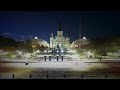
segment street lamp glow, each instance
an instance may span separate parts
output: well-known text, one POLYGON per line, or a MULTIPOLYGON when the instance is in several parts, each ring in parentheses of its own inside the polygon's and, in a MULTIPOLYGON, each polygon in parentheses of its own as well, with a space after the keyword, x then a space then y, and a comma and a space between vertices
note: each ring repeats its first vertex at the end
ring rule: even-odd
POLYGON ((44 50, 45 53, 48 51, 44 50))
POLYGON ((62 53, 65 51, 61 50, 61 54, 62 53))
POLYGON ((22 51, 16 51, 20 54, 18 55, 22 55, 22 51))
POLYGON ((77 65, 77 60, 79 60, 79 57, 77 53, 76 52, 75 57, 76 61, 75 59, 76 63, 77 65))
POLYGON ((41 51, 39 50, 35 51, 38 53, 41 51))
POLYGON ((48 50, 49 53, 53 51, 52 50, 48 50))
POLYGON ((79 59, 79 57, 77 53, 75 55, 76 60, 77 59, 79 59))
POLYGON ((91 52, 88 52, 88 57, 89 57, 93 54, 91 52))
POLYGON ((57 49, 57 54, 59 52, 57 49))

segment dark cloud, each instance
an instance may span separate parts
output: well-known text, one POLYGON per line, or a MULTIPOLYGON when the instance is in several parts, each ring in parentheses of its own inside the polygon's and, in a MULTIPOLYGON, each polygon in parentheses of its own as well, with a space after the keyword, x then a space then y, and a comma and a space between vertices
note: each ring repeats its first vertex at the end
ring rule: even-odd
POLYGON ((27 37, 31 39, 35 37, 31 35, 29 35, 29 36, 27 37))
POLYGON ((3 32, 4 35, 11 35, 11 33, 7 32, 3 32))
POLYGON ((26 36, 21 36, 23 38, 26 36))

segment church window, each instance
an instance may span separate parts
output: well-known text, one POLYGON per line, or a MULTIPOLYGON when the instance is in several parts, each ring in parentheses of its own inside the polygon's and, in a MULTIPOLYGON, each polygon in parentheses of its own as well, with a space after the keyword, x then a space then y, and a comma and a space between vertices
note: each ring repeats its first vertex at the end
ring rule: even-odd
POLYGON ((61 35, 58 36, 61 37, 61 35))

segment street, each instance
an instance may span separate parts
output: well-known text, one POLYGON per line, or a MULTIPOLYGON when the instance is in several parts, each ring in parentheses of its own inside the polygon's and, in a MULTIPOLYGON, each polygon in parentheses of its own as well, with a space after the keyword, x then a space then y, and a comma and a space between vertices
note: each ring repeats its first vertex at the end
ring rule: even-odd
POLYGON ((120 63, 119 61, 115 62, 106 61, 102 62, 98 61, 79 61, 76 65, 76 61, 69 61, 66 60, 62 61, 45 61, 29 63, 27 66, 24 61, 23 63, 7 62, 8 63, 4 62, 0 63, 0 73, 1 71, 0 78, 3 79, 9 79, 16 78, 21 79, 38 78, 47 78, 47 75, 49 75, 49 78, 64 78, 64 75, 66 76, 65 78, 71 78, 69 79, 76 78, 81 78, 81 75, 84 75, 83 79, 92 78, 105 79, 106 77, 105 75, 109 76, 106 78, 116 79, 114 78, 120 79, 120 63))

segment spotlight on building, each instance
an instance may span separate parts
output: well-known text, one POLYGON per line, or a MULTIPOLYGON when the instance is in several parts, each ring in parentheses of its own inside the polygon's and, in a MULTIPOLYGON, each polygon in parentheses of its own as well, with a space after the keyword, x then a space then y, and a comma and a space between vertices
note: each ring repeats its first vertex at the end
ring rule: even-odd
POLYGON ((38 39, 38 37, 33 38, 36 39, 38 39))
POLYGON ((83 37, 84 40, 86 40, 86 37, 83 37))

